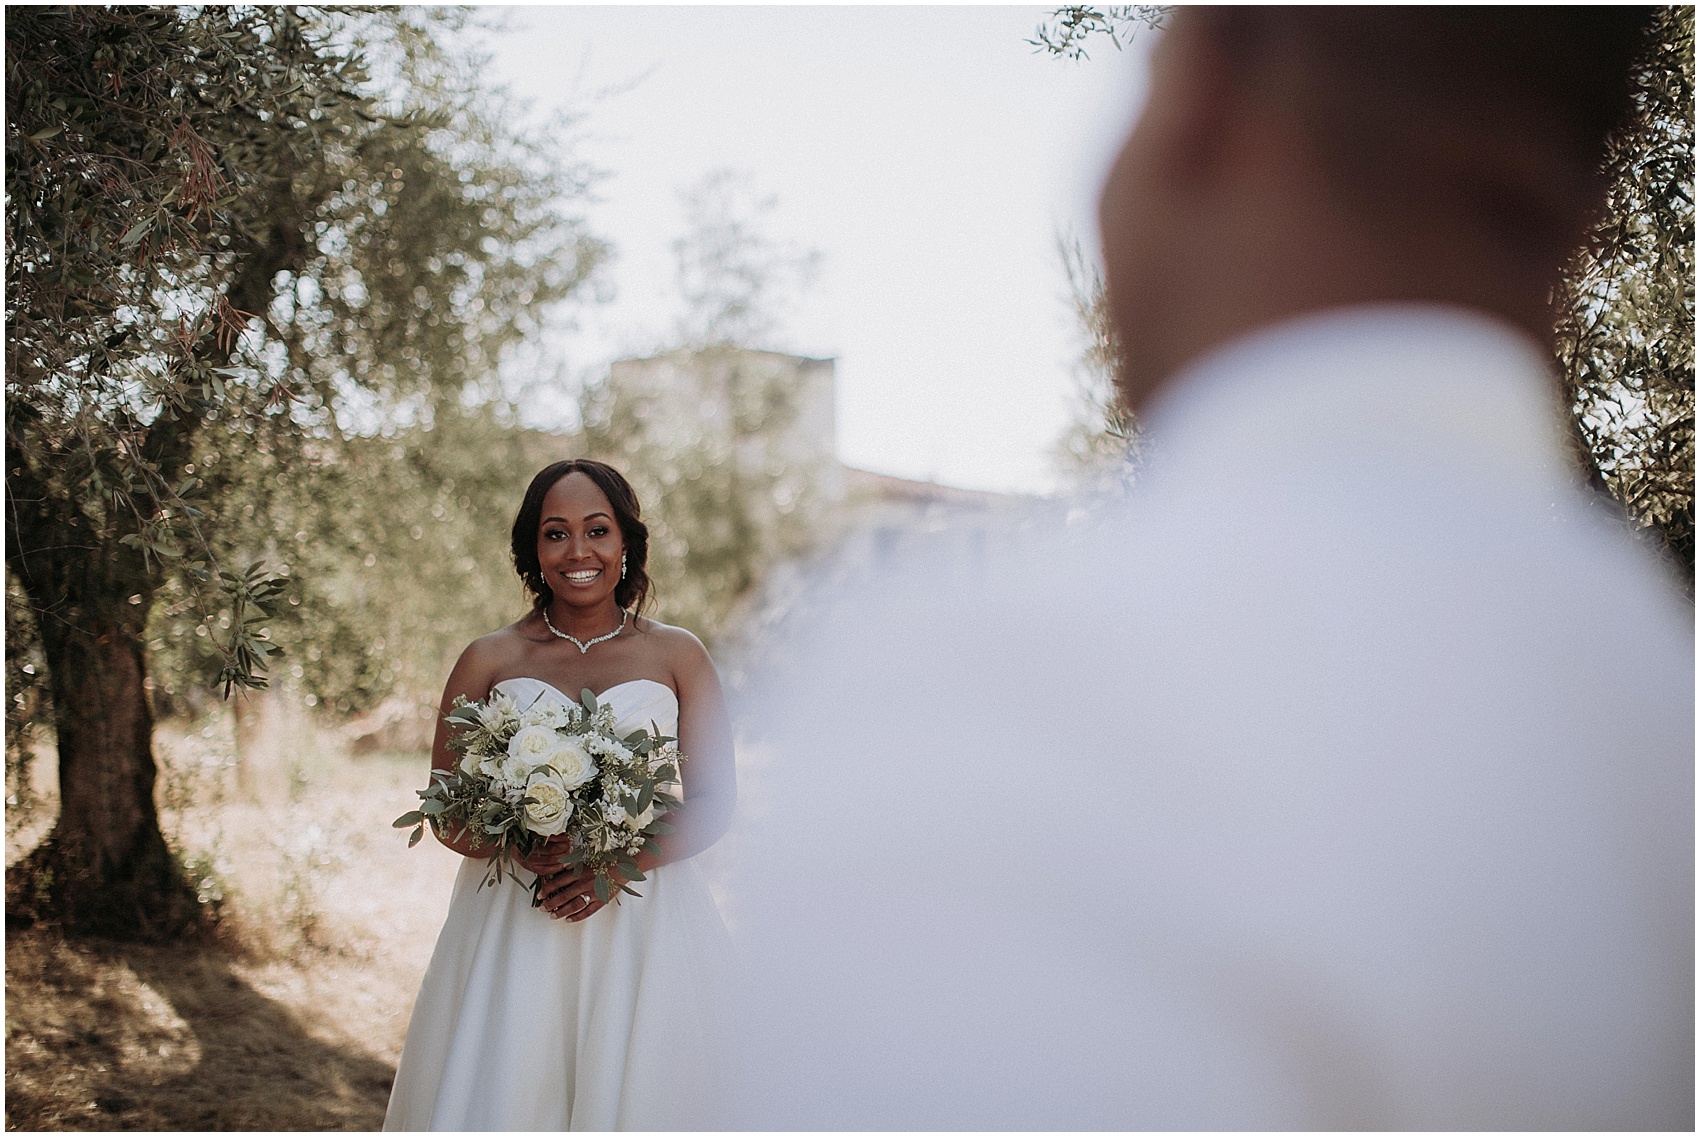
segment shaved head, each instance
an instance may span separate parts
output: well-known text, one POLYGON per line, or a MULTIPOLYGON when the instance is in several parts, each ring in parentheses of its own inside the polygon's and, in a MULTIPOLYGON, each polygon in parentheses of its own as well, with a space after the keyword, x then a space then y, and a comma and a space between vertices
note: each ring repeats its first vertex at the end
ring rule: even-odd
POLYGON ((1652 17, 1648 8, 1390 8, 1250 7, 1179 9, 1157 50, 1150 98, 1103 191, 1100 214, 1111 311, 1124 351, 1124 398, 1136 409, 1180 366, 1221 340, 1308 310, 1375 301, 1430 301, 1485 309, 1546 340, 1552 331, 1549 296, 1604 199, 1602 167, 1611 136, 1632 110, 1631 77, 1652 17))

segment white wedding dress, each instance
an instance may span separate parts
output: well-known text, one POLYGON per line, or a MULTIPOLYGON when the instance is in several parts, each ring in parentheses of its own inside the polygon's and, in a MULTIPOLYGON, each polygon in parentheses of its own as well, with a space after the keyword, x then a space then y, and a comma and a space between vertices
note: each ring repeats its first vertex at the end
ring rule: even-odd
MULTIPOLYGON (((722 1076, 715 1063, 724 1056, 714 1040, 722 1009, 720 994, 732 968, 729 938, 701 871, 692 859, 660 866, 635 886, 642 898, 625 897, 580 922, 558 920, 531 906, 530 873, 482 887, 490 862, 469 857, 459 871, 447 917, 417 998, 388 1107, 385 1130, 645 1130, 705 1127, 705 1112, 722 1076)), ((615 708, 621 733, 655 724, 665 733, 676 733, 679 707, 673 690, 657 681, 640 679, 618 684, 598 697, 615 708)), ((495 685, 525 708, 552 687, 540 680, 518 677, 495 685)))

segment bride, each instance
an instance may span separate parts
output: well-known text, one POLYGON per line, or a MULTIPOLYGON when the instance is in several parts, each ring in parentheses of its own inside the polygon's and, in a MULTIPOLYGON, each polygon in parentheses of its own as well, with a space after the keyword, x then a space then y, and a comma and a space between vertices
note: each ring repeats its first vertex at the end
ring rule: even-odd
MULTIPOLYGON (((654 725, 680 739, 684 804, 669 819, 676 829, 636 859, 644 879, 630 885, 642 896, 599 902, 588 873, 559 869, 566 838, 552 838, 524 865, 543 880, 537 909, 528 888, 509 879, 483 888, 489 854, 458 833, 443 833, 444 843, 466 857, 410 1023, 385 1121, 387 1130, 585 1130, 701 1128, 698 1111, 721 1076, 714 1068, 718 994, 731 963, 727 933, 693 856, 716 841, 728 825, 735 795, 731 729, 714 664, 695 635, 639 615, 648 593, 647 534, 633 489, 616 469, 590 459, 552 463, 532 479, 513 526, 512 559, 534 603, 531 614, 468 645, 449 676, 441 705, 445 714, 457 696, 480 701, 499 688, 525 707, 549 689, 574 697, 587 688, 616 710, 620 732, 654 725)), ((440 721, 432 754, 434 769, 452 768, 448 726, 440 721)))

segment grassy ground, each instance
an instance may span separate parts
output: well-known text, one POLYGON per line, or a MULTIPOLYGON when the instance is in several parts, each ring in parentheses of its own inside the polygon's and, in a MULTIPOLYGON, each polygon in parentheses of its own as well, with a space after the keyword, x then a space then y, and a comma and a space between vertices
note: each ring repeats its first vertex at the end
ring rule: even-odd
MULTIPOLYGON (((189 729, 160 731, 162 825, 193 868, 206 902, 222 912, 216 943, 166 947, 68 941, 43 928, 8 933, 6 949, 6 1122, 9 1129, 374 1129, 380 1125, 414 997, 444 912, 459 858, 428 839, 413 850, 389 822, 415 802, 412 790, 424 784, 424 755, 347 756, 331 735, 300 721, 284 723, 249 757, 248 774, 239 787, 230 724, 219 718, 189 729)), ((46 801, 28 825, 8 824, 7 863, 29 849, 52 819, 50 786, 46 801)), ((44 781, 51 783, 51 754, 40 761, 44 781)))

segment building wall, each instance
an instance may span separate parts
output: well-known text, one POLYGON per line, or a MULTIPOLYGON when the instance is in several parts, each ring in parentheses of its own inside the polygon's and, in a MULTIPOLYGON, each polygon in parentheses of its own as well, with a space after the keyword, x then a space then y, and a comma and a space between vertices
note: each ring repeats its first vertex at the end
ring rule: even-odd
POLYGON ((813 480, 815 492, 826 501, 842 500, 845 480, 836 456, 835 361, 763 351, 727 348, 675 353, 641 359, 619 360, 612 365, 612 383, 633 402, 650 438, 664 446, 704 442, 725 447, 744 473, 766 472, 788 482, 787 472, 813 480))

